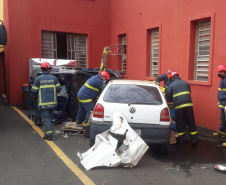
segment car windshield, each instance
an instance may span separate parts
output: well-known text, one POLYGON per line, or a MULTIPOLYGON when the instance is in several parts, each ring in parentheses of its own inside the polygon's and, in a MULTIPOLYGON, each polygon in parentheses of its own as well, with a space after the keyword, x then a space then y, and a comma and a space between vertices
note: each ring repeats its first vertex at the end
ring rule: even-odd
POLYGON ((157 88, 156 87, 140 85, 128 84, 114 84, 110 85, 105 94, 103 100, 106 102, 118 103, 135 104, 142 104, 161 105, 162 103, 162 99, 160 94, 157 88))

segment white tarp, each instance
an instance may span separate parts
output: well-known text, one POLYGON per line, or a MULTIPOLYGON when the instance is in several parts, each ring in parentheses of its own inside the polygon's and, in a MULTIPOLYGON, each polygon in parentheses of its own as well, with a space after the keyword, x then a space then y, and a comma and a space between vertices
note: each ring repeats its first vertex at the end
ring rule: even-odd
POLYGON ((81 164, 85 167, 86 170, 99 166, 114 167, 121 165, 125 167, 133 167, 137 165, 137 164, 149 147, 135 132, 129 125, 122 115, 116 111, 113 116, 113 123, 111 128, 107 131, 97 135, 95 139, 95 143, 87 152, 83 153, 77 153, 80 159, 81 164), (111 135, 110 133, 125 135, 125 139, 122 145, 117 149, 118 140, 111 135))

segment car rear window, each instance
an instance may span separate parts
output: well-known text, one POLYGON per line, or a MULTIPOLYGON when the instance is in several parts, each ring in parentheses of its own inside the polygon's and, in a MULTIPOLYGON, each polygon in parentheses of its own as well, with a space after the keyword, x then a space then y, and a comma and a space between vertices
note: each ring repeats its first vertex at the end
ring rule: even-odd
POLYGON ((157 88, 156 87, 140 85, 128 84, 114 84, 110 85, 105 94, 103 98, 104 101, 107 102, 117 103, 121 103, 132 104, 130 103, 138 104, 142 104, 161 105, 162 103, 162 99, 160 94, 157 88))

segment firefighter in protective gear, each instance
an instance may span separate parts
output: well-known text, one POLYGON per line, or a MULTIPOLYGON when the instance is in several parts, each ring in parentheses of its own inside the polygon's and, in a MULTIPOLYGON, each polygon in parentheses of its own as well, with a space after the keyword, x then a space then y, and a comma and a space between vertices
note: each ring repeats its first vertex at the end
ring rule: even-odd
POLYGON ((178 72, 172 72, 170 76, 172 80, 172 82, 166 91, 166 97, 168 101, 173 101, 174 109, 175 107, 176 121, 176 129, 179 134, 179 136, 177 140, 179 144, 183 144, 183 138, 185 133, 186 127, 187 125, 190 136, 191 141, 193 145, 197 145, 197 132, 194 115, 193 109, 193 105, 191 97, 191 91, 189 83, 180 79, 178 72))
POLYGON ((79 101, 79 108, 76 119, 76 126, 81 126, 85 128, 89 126, 93 110, 95 105, 93 101, 98 95, 101 89, 104 88, 106 81, 109 80, 109 74, 106 72, 101 72, 101 74, 96 75, 88 79, 78 92, 77 96, 79 101))
POLYGON ((172 82, 172 80, 170 78, 170 74, 175 71, 172 69, 170 69, 166 72, 168 73, 164 73, 160 75, 155 78, 155 83, 158 85, 160 85, 160 82, 163 81, 164 81, 164 88, 167 89, 172 82))
MULTIPOLYGON (((218 90, 218 108, 221 109, 220 116, 220 125, 219 132, 217 133, 213 133, 213 136, 219 137, 226 138, 226 65, 219 65, 217 69, 219 79, 220 77, 221 79, 218 90)), ((226 143, 222 144, 224 145, 225 144, 226 146, 226 143)))
POLYGON ((61 88, 60 84, 55 76, 54 76, 50 74, 50 70, 52 69, 51 65, 47 62, 42 62, 41 64, 42 74, 36 78, 32 87, 31 91, 34 93, 38 93, 37 99, 38 103, 38 110, 39 108, 41 114, 41 118, 43 119, 45 131, 45 136, 42 138, 48 140, 52 140, 52 118, 53 112, 57 105, 57 92, 60 92, 61 88))

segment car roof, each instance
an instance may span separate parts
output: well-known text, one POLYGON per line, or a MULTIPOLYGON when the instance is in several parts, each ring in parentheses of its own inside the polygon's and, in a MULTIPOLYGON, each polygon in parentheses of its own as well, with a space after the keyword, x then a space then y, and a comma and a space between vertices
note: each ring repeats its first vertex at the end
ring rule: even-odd
POLYGON ((154 86, 158 86, 156 84, 150 81, 136 80, 131 80, 119 79, 115 79, 117 80, 113 80, 108 83, 115 84, 130 84, 141 85, 154 86))

